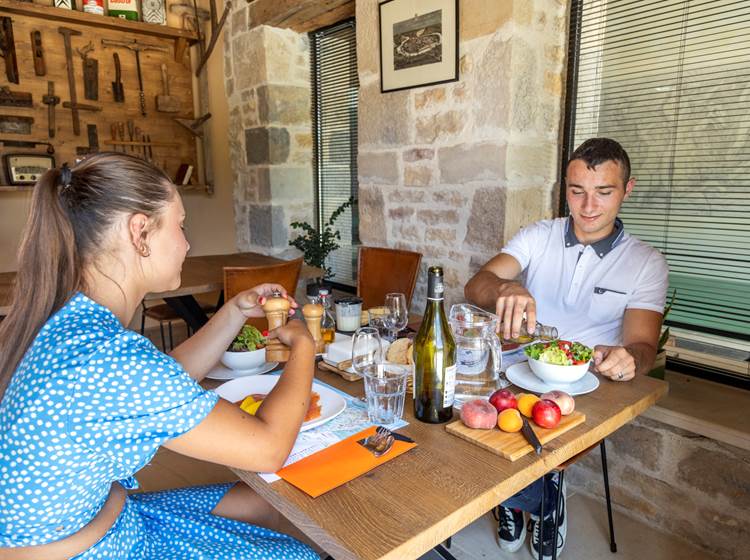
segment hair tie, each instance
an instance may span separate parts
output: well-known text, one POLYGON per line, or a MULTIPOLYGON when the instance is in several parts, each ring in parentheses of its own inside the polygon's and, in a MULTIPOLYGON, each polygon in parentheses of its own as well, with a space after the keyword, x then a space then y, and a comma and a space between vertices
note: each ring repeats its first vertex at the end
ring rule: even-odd
POLYGON ((67 163, 64 163, 61 168, 60 173, 60 180, 61 186, 63 191, 67 191, 71 188, 72 176, 72 170, 68 167, 67 163))

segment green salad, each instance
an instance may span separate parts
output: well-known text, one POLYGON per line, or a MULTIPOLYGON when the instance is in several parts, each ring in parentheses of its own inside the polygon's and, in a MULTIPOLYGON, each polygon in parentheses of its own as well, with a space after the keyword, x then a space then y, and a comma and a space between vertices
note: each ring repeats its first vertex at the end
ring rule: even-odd
POLYGON ((525 354, 530 358, 546 363, 565 366, 578 365, 587 363, 592 359, 593 350, 590 348, 578 342, 571 342, 563 340, 554 340, 547 342, 540 342, 527 346, 524 350, 525 354))
POLYGON ((240 332, 235 338, 230 346, 229 350, 237 352, 248 351, 252 351, 264 348, 266 344, 266 338, 258 329, 251 325, 244 325, 240 332))

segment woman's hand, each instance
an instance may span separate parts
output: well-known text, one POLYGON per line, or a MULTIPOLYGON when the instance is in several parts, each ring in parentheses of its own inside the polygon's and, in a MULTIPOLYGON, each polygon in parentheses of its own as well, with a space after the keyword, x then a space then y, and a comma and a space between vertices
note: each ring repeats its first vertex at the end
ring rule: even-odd
POLYGON ((311 334, 307 328, 305 322, 300 320, 290 320, 283 326, 268 332, 267 339, 277 339, 290 348, 305 341, 310 342, 314 347, 314 340, 311 334))
POLYGON ((289 313, 290 316, 294 314, 294 310, 299 307, 295 300, 287 294, 286 290, 280 284, 265 283, 239 293, 232 300, 244 317, 248 318, 255 317, 255 318, 264 317, 262 306, 268 298, 272 296, 274 291, 278 292, 291 303, 291 307, 289 313))

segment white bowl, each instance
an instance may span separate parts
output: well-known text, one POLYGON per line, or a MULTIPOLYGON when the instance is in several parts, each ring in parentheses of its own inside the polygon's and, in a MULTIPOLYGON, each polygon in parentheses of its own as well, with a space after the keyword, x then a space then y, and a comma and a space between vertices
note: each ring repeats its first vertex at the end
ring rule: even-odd
POLYGON ((252 351, 225 351, 221 358, 221 362, 227 367, 236 371, 246 371, 259 368, 265 364, 265 348, 252 351))
POLYGON ((546 363, 532 358, 528 358, 529 366, 534 374, 545 382, 552 384, 561 384, 565 385, 573 383, 582 378, 587 372, 589 368, 589 362, 583 364, 567 366, 546 363))

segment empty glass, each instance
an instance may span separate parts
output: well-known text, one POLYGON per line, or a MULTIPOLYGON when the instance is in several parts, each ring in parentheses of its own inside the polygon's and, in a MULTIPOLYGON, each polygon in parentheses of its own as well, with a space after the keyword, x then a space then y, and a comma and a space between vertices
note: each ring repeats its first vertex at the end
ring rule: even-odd
POLYGON ((353 335, 352 346, 352 367, 357 374, 362 375, 367 368, 373 367, 383 363, 384 359, 381 338, 376 328, 367 326, 358 328, 353 335))
POLYGON ((409 368, 392 364, 381 364, 366 367, 363 374, 368 416, 371 423, 385 425, 393 423, 402 418, 407 382, 407 376, 411 374, 409 368))
POLYGON ((384 316, 384 322, 389 331, 389 340, 396 340, 398 333, 408 325, 408 311, 405 294, 399 293, 388 293, 385 298, 386 313, 384 316))

